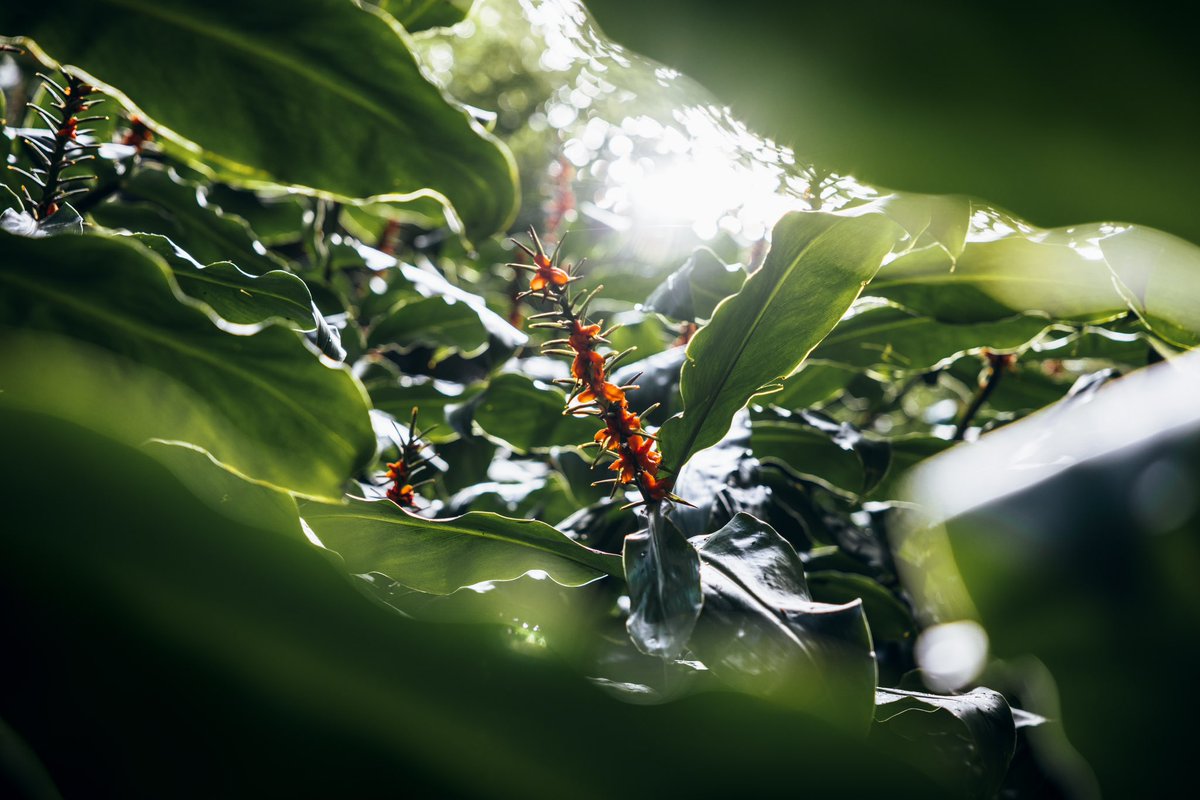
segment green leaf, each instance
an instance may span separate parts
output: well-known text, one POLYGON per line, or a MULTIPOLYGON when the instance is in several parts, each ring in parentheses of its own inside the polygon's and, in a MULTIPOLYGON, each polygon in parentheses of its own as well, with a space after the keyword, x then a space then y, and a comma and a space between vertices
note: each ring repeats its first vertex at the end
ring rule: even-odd
POLYGON ((697 552, 672 523, 657 511, 648 518, 648 529, 625 536, 622 557, 629 590, 630 610, 626 628, 635 646, 643 653, 669 660, 679 657, 688 643, 700 614, 703 600, 700 581, 700 561, 697 552))
POLYGON ((128 201, 104 203, 93 209, 91 215, 98 224, 112 228, 122 228, 135 233, 149 233, 164 235, 203 264, 230 260, 247 272, 260 275, 287 266, 282 259, 267 252, 243 219, 222 212, 205 201, 202 187, 187 183, 174 172, 154 167, 141 167, 122 184, 122 194, 128 201))
POLYGON ((295 500, 288 494, 272 487, 253 483, 238 476, 222 466, 205 450, 185 443, 150 440, 141 449, 170 471, 194 496, 219 513, 242 524, 279 532, 299 538, 302 534, 295 500))
POLYGON ((658 313, 677 320, 695 322, 710 319, 715 308, 723 299, 737 292, 745 281, 745 273, 740 265, 725 265, 714 252, 707 248, 698 248, 683 265, 673 272, 650 294, 644 306, 646 311, 658 313))
POLYGON ((244 272, 230 262, 218 262, 204 267, 165 237, 153 234, 136 234, 132 237, 160 256, 171 268, 176 281, 185 294, 208 305, 226 321, 241 324, 256 324, 275 318, 285 320, 298 330, 313 330, 316 326, 311 295, 303 280, 287 271, 275 270, 256 276, 244 272))
POLYGON ((249 184, 274 183, 345 200, 368 198, 404 200, 415 196, 433 196, 452 206, 475 239, 505 228, 516 208, 515 166, 507 150, 425 79, 409 48, 409 37, 388 14, 341 0, 265 0, 251 5, 222 0, 69 0, 52 6, 6 4, 0 12, 0 31, 32 37, 52 58, 79 68, 129 101, 163 138, 220 167, 224 176, 249 184))
POLYGON ((439 443, 459 436, 446 422, 446 407, 466 403, 479 393, 479 389, 475 387, 462 388, 456 384, 445 383, 426 378, 417 378, 396 374, 373 374, 369 372, 363 380, 374 407, 401 420, 407 419, 414 407, 419 408, 419 425, 424 428, 434 425, 440 426, 423 439, 439 443))
POLYGON ((814 359, 808 359, 797 372, 788 377, 783 383, 783 389, 770 397, 770 403, 783 409, 791 410, 807 408, 820 405, 842 391, 859 372, 858 369, 835 364, 830 364, 814 359))
POLYGON ((821 571, 809 571, 806 576, 808 585, 814 599, 819 602, 831 604, 843 604, 861 600, 871 632, 873 643, 888 642, 912 642, 917 632, 912 613, 895 595, 875 580, 864 575, 833 570, 821 571))
POLYGON ((866 730, 871 718, 876 670, 871 638, 861 602, 832 605, 812 602, 799 557, 791 545, 766 523, 742 512, 716 533, 690 540, 700 554, 704 606, 690 647, 719 678, 737 688, 791 704, 855 730, 866 730))
POLYGON ((451 26, 465 19, 474 4, 474 0, 367 0, 389 13, 410 32, 422 31, 430 28, 451 26))
POLYGON ((184 298, 163 261, 130 238, 89 235, 29 239, 0 233, 0 325, 7 326, 3 403, 21 407, 56 409, 68 418, 89 420, 125 440, 140 442, 149 438, 185 441, 204 448, 222 463, 246 476, 307 495, 338 498, 342 483, 373 456, 374 442, 363 390, 346 370, 324 365, 295 331, 268 325, 249 336, 223 332, 205 309, 184 298))
POLYGON ((848 423, 839 423, 814 413, 802 411, 793 416, 759 416, 753 419, 751 426, 751 447, 756 458, 780 460, 797 472, 820 478, 836 487, 858 494, 866 494, 880 482, 889 469, 891 454, 888 443, 876 437, 865 435, 848 423))
POLYGON ((488 343, 488 333, 475 310, 464 303, 437 296, 402 301, 394 307, 389 314, 373 328, 367 340, 370 347, 392 347, 405 352, 421 345, 458 351, 469 357, 481 353, 488 343))
POLYGON ((871 284, 868 294, 889 298, 913 311, 945 322, 974 323, 999 320, 1019 313, 1043 315, 1054 321, 1103 321, 1134 310, 1158 336, 1185 347, 1200 342, 1200 248, 1162 232, 1137 227, 1101 224, 1048 230, 1022 226, 1019 231, 1001 227, 1002 235, 970 240, 957 260, 935 247, 914 251, 890 263, 871 284))
POLYGON ((507 373, 494 377, 478 400, 473 419, 488 436, 505 444, 520 453, 557 447, 578 446, 593 440, 595 434, 603 425, 590 416, 565 415, 566 394, 556 388, 541 385, 520 374, 507 373))
POLYGON ((888 367, 898 370, 926 370, 942 362, 985 347, 996 352, 1018 352, 1042 335, 1051 324, 1046 318, 1024 315, 996 321, 972 324, 951 324, 888 305, 865 306, 842 320, 811 354, 812 359, 855 368, 888 367))
POLYGON ((948 696, 880 687, 876 693, 876 725, 872 733, 873 739, 905 755, 930 774, 971 798, 992 798, 1000 788, 1015 750, 1016 734, 1012 711, 1002 695, 990 689, 978 688, 960 696, 948 696))
POLYGON ((899 235, 899 226, 879 214, 843 218, 834 214, 791 212, 774 227, 772 248, 761 268, 747 280, 739 293, 720 304, 707 325, 690 342, 680 381, 685 411, 665 423, 660 433, 665 462, 676 472, 695 451, 719 442, 728 429, 734 414, 753 398, 790 374, 832 329, 877 270, 899 235))
POLYGON ((580 586, 607 575, 621 578, 622 571, 619 557, 586 548, 544 523, 477 512, 446 520, 430 520, 407 513, 390 501, 364 501, 353 499, 346 505, 304 504, 300 514, 325 546, 341 555, 350 573, 380 572, 410 588, 434 594, 448 594, 460 588, 486 581, 515 579, 534 570, 543 570, 553 580, 565 586, 580 586))

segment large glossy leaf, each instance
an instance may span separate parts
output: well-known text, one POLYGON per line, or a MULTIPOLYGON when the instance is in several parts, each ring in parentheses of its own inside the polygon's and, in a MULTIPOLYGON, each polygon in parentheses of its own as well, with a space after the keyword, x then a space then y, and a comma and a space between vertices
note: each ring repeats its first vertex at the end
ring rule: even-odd
POLYGON ((280 270, 275 270, 256 276, 242 271, 235 265, 226 261, 203 266, 165 237, 152 234, 138 234, 133 237, 166 261, 172 270, 176 281, 185 294, 206 304, 227 321, 240 324, 256 324, 273 318, 285 320, 299 330, 312 330, 316 323, 311 295, 303 280, 293 274, 280 270))
POLYGON ((300 513, 325 546, 341 555, 350 573, 380 572, 413 589, 436 594, 448 594, 460 588, 491 580, 512 580, 534 570, 545 571, 554 581, 567 586, 580 586, 607 575, 622 577, 620 558, 584 547, 550 526, 536 521, 503 517, 497 514, 474 512, 453 519, 430 520, 407 513, 391 502, 350 500, 348 505, 305 504, 300 513))
POLYGON ((898 370, 923 370, 965 353, 983 348, 1003 352, 1018 350, 1038 338, 1050 326, 1050 321, 1042 317, 1023 315, 997 321, 972 324, 951 324, 892 306, 868 306, 840 322, 812 353, 811 359, 859 368, 886 367, 898 370))
POLYGON ((1016 736, 1013 713, 1002 695, 989 689, 979 688, 961 696, 947 696, 882 687, 876 691, 875 727, 872 737, 906 754, 950 788, 956 789, 968 798, 990 798, 995 796, 1006 773, 1015 748, 1016 736))
POLYGON ((541 385, 520 374, 506 373, 495 377, 477 400, 474 412, 474 420, 490 437, 501 441, 519 452, 548 449, 554 447, 578 446, 593 440, 594 435, 602 426, 591 416, 564 415, 566 396, 560 389, 541 385))
POLYGON ((887 297, 917 312, 946 322, 973 323, 999 320, 1020 313, 1041 313, 1054 320, 1095 321, 1116 317, 1132 309, 1157 335, 1182 346, 1193 346, 1200 341, 1200 248, 1164 233, 1134 226, 1094 225, 1048 230, 997 224, 995 231, 974 234, 956 260, 937 247, 919 249, 890 263, 870 285, 867 294, 887 297))
POLYGON ((172 171, 147 166, 138 168, 122 185, 123 200, 100 204, 90 212, 97 223, 110 228, 121 228, 137 233, 151 233, 166 236, 202 263, 230 261, 246 272, 261 274, 285 267, 285 262, 277 256, 268 253, 244 220, 225 213, 207 203, 202 188, 188 183, 172 171))
POLYGON ((746 278, 745 271, 738 265, 725 265, 714 252, 706 248, 698 248, 682 266, 670 274, 648 297, 645 304, 645 310, 665 315, 674 319, 691 322, 702 321, 711 318, 713 310, 724 298, 737 292, 746 278))
POLYGON ((695 451, 711 445, 723 438, 736 411, 771 384, 788 376, 832 329, 877 270, 898 237, 900 227, 879 214, 847 217, 818 213, 790 213, 774 227, 772 248, 761 268, 745 282, 740 292, 719 305, 711 322, 692 338, 680 379, 685 411, 663 425, 661 433, 664 462, 677 471, 695 451))
POLYGON ((703 600, 700 581, 700 562, 697 552, 675 526, 657 511, 649 517, 647 529, 625 536, 622 558, 629 590, 630 612, 626 627, 633 642, 641 652, 668 660, 679 657, 688 643, 700 613, 703 600))
MULTIPOLYGON (((689 794, 771 794, 803 777, 806 790, 822 794, 946 796, 904 763, 798 713, 717 691, 650 708, 633 706, 598 690, 558 659, 513 654, 521 640, 496 627, 420 623, 404 618, 364 597, 321 549, 266 524, 233 520, 198 498, 148 456, 75 426, 0 408, 0 484, 6 487, 6 523, 0 527, 0 632, 8 657, 0 659, 0 717, 46 766, 58 792, 67 797, 183 795, 197 797, 372 797, 398 794, 492 798, 536 795, 647 798, 689 794), (588 736, 654 755, 617 770, 596 769, 596 754, 551 720, 586 721, 588 736), (65 453, 77 479, 66 497, 62 482, 45 478, 62 472, 65 453)), ((564 622, 555 629, 593 636, 591 628, 564 622)))
POLYGON ((70 0, 50 5, 6 3, 0 13, 0 32, 31 37, 55 60, 81 68, 97 80, 111 85, 154 124, 155 130, 247 182, 272 182, 344 198, 436 196, 451 202, 472 236, 483 236, 504 227, 514 211, 516 192, 511 155, 421 75, 404 31, 388 14, 341 0, 268 0, 250 5, 223 0, 70 0))
POLYGON ((373 347, 390 347, 405 351, 421 345, 460 351, 466 356, 477 355, 487 344, 488 334, 476 311, 464 303, 453 301, 441 296, 419 297, 398 303, 372 330, 367 343, 373 347))
POLYGON ((47 407, 72 418, 85 413, 101 417, 110 431, 133 442, 151 438, 187 441, 202 447, 239 473, 305 494, 326 497, 340 496, 340 484, 371 457, 375 445, 362 388, 345 370, 324 365, 296 332, 279 326, 266 326, 246 336, 224 332, 204 309, 183 298, 165 263, 132 239, 89 235, 31 239, 0 234, 0 324, 7 326, 8 353, 0 366, 5 374, 4 403, 27 408, 47 407))
POLYGON ((883 479, 890 466, 891 449, 887 442, 875 436, 865 435, 848 423, 839 423, 816 413, 802 411, 793 416, 762 415, 755 418, 751 425, 751 447, 756 458, 782 461, 796 471, 820 478, 835 486, 857 494, 866 494, 883 479))
POLYGON ((724 681, 743 690, 772 697, 859 730, 865 730, 871 718, 876 672, 871 636, 860 601, 835 606, 812 602, 800 560, 794 549, 767 524, 747 514, 738 514, 718 532, 691 540, 700 555, 704 605, 691 646, 704 663, 724 681))

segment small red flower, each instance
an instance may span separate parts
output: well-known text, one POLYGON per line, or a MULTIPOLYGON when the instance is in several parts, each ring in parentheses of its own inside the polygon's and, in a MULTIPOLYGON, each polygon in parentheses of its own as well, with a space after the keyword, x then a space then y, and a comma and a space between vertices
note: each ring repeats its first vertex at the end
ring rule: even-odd
POLYGON ((397 504, 403 507, 413 507, 415 504, 415 491, 413 486, 409 484, 401 484, 398 482, 389 487, 387 493, 387 497, 397 504))
POLYGON ((530 290, 536 292, 545 290, 548 286, 561 287, 566 285, 569 280, 568 274, 560 268, 553 266, 549 259, 544 254, 537 254, 534 258, 537 269, 530 283, 530 290))

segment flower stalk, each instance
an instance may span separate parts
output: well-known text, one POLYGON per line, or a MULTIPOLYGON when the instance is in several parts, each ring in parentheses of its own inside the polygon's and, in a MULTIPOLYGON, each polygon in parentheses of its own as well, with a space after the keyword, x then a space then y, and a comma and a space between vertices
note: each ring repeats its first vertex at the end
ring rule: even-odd
POLYGON ((630 508, 644 505, 656 510, 664 500, 683 501, 671 492, 671 480, 658 477, 661 460, 655 437, 643 428, 641 418, 650 408, 639 414, 630 410, 626 392, 638 388, 635 384, 617 385, 607 380, 615 366, 635 349, 614 352, 608 338, 617 326, 603 331, 603 322, 591 323, 586 315, 587 307, 602 286, 582 295, 572 295, 570 285, 579 280, 578 265, 561 266, 557 249, 553 256, 548 256, 535 230, 529 231, 533 246, 512 240, 531 260, 532 264, 513 263, 508 266, 532 273, 529 289, 518 294, 518 299, 533 298, 551 309, 531 316, 529 327, 553 329, 565 335, 542 344, 543 354, 571 357, 571 379, 563 381, 570 389, 564 414, 596 417, 603 425, 592 441, 582 446, 599 448, 595 464, 605 457, 612 460, 609 468, 616 476, 596 483, 611 483, 613 494, 623 486, 634 486, 642 499, 625 507, 630 508), (598 349, 608 344, 607 353, 598 349))

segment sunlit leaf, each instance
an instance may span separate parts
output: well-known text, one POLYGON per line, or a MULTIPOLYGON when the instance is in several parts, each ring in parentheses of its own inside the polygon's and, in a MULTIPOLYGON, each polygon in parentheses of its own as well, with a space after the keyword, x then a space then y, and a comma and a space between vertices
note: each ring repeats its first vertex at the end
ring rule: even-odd
POLYGON ((513 163, 508 151, 426 80, 409 49, 408 36, 388 14, 341 0, 271 0, 250 5, 206 0, 72 0, 52 5, 6 4, 0 12, 0 28, 5 34, 30 36, 53 58, 87 71, 95 80, 111 83, 161 135, 220 167, 224 176, 250 183, 276 183, 343 198, 434 196, 450 202, 472 236, 484 236, 504 227, 515 211, 516 189, 513 163))
POLYGON ((371 457, 375 446, 362 387, 344 370, 324 365, 296 332, 271 324, 248 336, 226 333, 199 307, 185 301, 164 261, 130 238, 89 235, 31 239, 1 234, 0 239, 0 322, 6 325, 7 353, 0 365, 5 375, 3 402, 26 408, 57 409, 67 417, 103 420, 105 429, 133 442, 154 438, 192 442, 244 475, 305 494, 339 497, 341 484, 371 457))
POLYGON ((512 580, 533 570, 542 570, 558 583, 568 586, 580 586, 607 575, 619 577, 623 575, 619 557, 585 548, 545 523, 476 512, 452 519, 430 520, 407 513, 388 500, 364 501, 351 499, 347 505, 304 504, 300 513, 325 546, 341 555, 350 573, 380 572, 415 590, 446 595, 460 588, 491 580, 512 580))
POLYGON ((745 271, 738 265, 726 265, 708 248, 698 248, 682 266, 670 274, 648 297, 644 306, 647 311, 658 313, 677 320, 695 322, 710 319, 715 308, 724 298, 737 292, 745 279, 745 271))
POLYGON ((734 414, 752 398, 792 372, 835 325, 877 270, 898 236, 899 227, 882 216, 842 217, 830 214, 794 213, 785 216, 774 228, 772 248, 761 268, 745 282, 740 292, 718 306, 710 323, 698 332, 689 345, 681 379, 684 413, 664 423, 661 433, 664 462, 677 471, 695 451, 718 442, 728 429, 734 414))
POLYGON ((312 300, 308 288, 298 276, 281 270, 274 270, 257 276, 246 273, 230 262, 218 262, 204 267, 165 237, 152 234, 136 234, 134 238, 162 258, 170 267, 179 286, 188 296, 204 302, 227 321, 242 324, 260 323, 273 318, 285 320, 299 330, 313 330, 316 326, 312 300))

